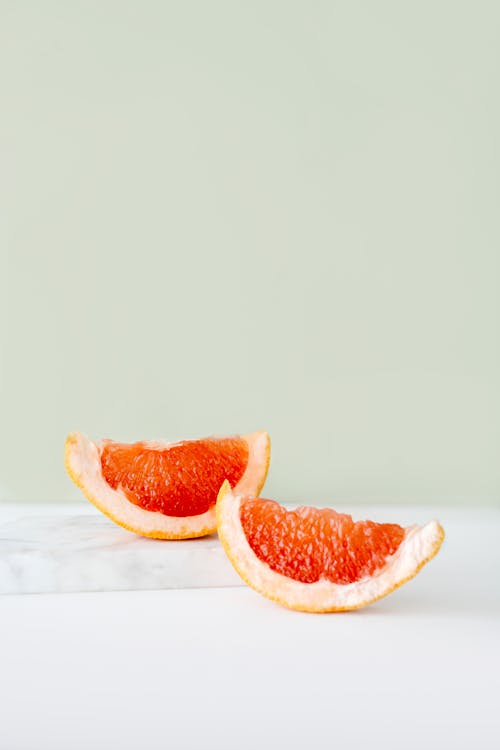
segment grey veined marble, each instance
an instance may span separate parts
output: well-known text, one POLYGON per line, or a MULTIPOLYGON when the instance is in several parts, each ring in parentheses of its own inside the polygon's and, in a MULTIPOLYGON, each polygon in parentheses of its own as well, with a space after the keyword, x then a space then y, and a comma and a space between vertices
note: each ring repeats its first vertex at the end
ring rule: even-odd
POLYGON ((66 517, 27 517, 0 526, 0 593, 36 593, 133 590, 237 586, 244 585, 229 563, 216 536, 180 541, 165 541, 142 538, 115 525, 104 516, 77 515, 66 517))

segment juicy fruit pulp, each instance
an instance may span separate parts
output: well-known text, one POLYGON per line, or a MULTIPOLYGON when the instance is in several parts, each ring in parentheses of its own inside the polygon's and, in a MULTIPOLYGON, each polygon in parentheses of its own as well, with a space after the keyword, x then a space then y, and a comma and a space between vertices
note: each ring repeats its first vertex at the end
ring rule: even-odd
POLYGON ((405 536, 405 530, 397 524, 381 524, 370 521, 354 522, 350 515, 340 514, 330 509, 303 507, 290 511, 272 500, 258 499, 246 499, 241 502, 240 519, 247 540, 255 555, 273 570, 289 578, 305 583, 314 583, 323 577, 336 584, 351 584, 367 576, 372 576, 386 564, 387 558, 395 553, 405 536))
POLYGON ((243 438, 208 439, 178 443, 162 448, 153 447, 148 443, 142 442, 127 444, 103 441, 100 454, 102 472, 107 483, 115 490, 120 488, 131 502, 149 511, 155 511, 166 515, 180 517, 192 516, 204 513, 215 504, 220 486, 226 478, 234 487, 241 479, 247 466, 249 455, 248 444, 243 438))

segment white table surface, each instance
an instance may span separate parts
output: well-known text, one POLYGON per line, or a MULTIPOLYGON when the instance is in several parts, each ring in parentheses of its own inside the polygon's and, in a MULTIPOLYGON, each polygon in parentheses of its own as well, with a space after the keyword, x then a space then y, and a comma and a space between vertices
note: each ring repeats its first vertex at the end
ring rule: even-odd
MULTIPOLYGON (((439 516, 448 534, 440 555, 403 589, 363 611, 336 615, 310 615, 287 611, 246 588, 142 592, 4 596, 0 598, 0 750, 202 750, 251 750, 272 748, 405 749, 499 750, 500 738, 500 513, 494 509, 461 510, 396 507, 371 510, 370 515, 381 520, 408 522, 439 516)), ((0 506, 0 522, 43 510, 40 504, 33 508, 0 506)), ((59 507, 59 513, 75 512, 75 504, 59 507)), ((352 507, 354 517, 364 517, 366 509, 352 507)))

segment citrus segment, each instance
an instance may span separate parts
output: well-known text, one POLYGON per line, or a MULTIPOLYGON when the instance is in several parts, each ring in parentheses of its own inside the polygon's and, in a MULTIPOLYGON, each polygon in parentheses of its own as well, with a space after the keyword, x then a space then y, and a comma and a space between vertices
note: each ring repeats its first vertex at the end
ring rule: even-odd
POLYGON ((207 535, 216 531, 215 502, 218 489, 225 476, 241 477, 235 486, 244 494, 259 494, 266 478, 270 457, 270 440, 266 432, 258 432, 233 438, 215 438, 171 444, 158 441, 127 445, 106 441, 95 443, 81 433, 74 432, 67 437, 65 449, 65 465, 70 477, 97 508, 118 524, 140 535, 163 539, 183 539, 207 535))
POLYGON ((444 538, 444 532, 438 521, 432 521, 423 526, 402 527, 395 524, 378 524, 371 521, 354 522, 351 517, 329 509, 301 508, 290 512, 274 501, 249 497, 232 489, 226 480, 219 493, 216 508, 219 537, 233 566, 246 583, 263 595, 289 608, 312 612, 346 611, 363 607, 385 596, 416 575, 426 562, 436 555, 444 538))
POLYGON ((272 569, 290 578, 306 583, 314 583, 323 577, 334 583, 343 584, 352 583, 366 576, 372 575, 386 564, 387 559, 396 552, 404 537, 404 528, 394 524, 380 524, 369 521, 354 522, 351 516, 337 513, 333 510, 304 507, 289 511, 274 501, 266 500, 247 499, 242 502, 240 513, 242 527, 249 544, 256 555, 272 569))
POLYGON ((218 491, 224 480, 228 479, 232 486, 237 485, 242 477, 248 462, 249 450, 246 439, 232 438, 188 441, 166 447, 152 447, 146 442, 126 444, 103 440, 101 450, 101 464, 104 478, 114 490, 120 488, 130 501, 149 511, 155 511, 171 516, 184 517, 204 513, 215 504, 218 491))

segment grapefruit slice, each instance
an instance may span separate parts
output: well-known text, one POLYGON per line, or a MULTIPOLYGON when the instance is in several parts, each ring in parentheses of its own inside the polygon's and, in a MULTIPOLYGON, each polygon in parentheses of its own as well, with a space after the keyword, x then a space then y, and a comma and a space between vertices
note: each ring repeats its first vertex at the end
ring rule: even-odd
POLYGON ((370 521, 353 521, 351 517, 328 508, 320 509, 305 507, 289 510, 272 500, 249 497, 225 481, 219 492, 216 509, 219 538, 235 570, 247 584, 263 595, 289 608, 309 612, 334 612, 361 608, 387 595, 417 574, 424 564, 437 554, 444 537, 444 531, 436 520, 425 525, 405 528, 395 524, 380 524, 370 521))
POLYGON ((215 506, 218 490, 226 478, 233 482, 240 493, 258 495, 265 481, 270 459, 270 440, 266 431, 227 438, 212 438, 174 443, 144 441, 132 444, 126 444, 105 440, 95 443, 82 434, 75 431, 67 437, 65 451, 65 464, 69 476, 95 506, 120 526, 143 536, 161 539, 183 539, 208 535, 216 530, 215 506))

